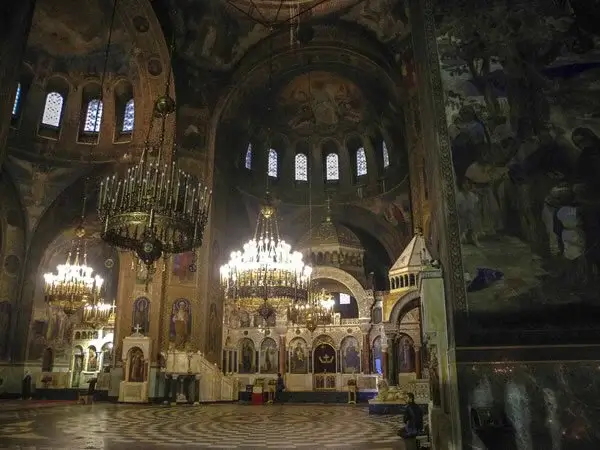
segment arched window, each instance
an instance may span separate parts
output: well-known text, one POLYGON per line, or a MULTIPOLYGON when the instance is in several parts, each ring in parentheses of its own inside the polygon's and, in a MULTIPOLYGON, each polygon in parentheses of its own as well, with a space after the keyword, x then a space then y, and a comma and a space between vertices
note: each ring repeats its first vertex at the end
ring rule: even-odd
POLYGON ((13 102, 12 115, 13 117, 17 116, 19 108, 19 104, 21 96, 21 83, 18 83, 17 86, 14 103, 13 102))
POLYGON ((84 127, 83 131, 86 132, 98 133, 100 129, 100 126, 102 118, 103 105, 101 100, 97 99, 94 99, 89 101, 87 108, 84 127))
POLYGON ((386 143, 383 140, 382 144, 382 148, 383 164, 384 168, 387 168, 390 164, 389 155, 386 143))
POLYGON ((253 144, 249 143, 246 151, 245 160, 245 168, 249 170, 251 169, 252 165, 252 145, 253 144))
POLYGON ((339 180, 339 158, 337 153, 329 153, 326 157, 326 180, 331 181, 335 181, 339 180))
POLYGON ((268 155, 268 176, 276 178, 278 175, 278 155, 276 150, 272 149, 270 149, 268 155))
POLYGON ((367 174, 367 164, 365 151, 363 147, 361 147, 357 150, 356 155, 356 172, 357 176, 362 176, 367 174))
MULTIPOLYGON (((133 131, 134 126, 135 108, 134 103, 134 99, 130 99, 125 106, 123 120, 122 131, 125 133, 129 133, 133 131)), ((100 116, 102 112, 100 107, 100 116)), ((100 117, 97 121, 100 122, 100 117)))
POLYGON ((295 181, 308 181, 308 162, 307 155, 303 153, 298 153, 295 157, 295 181))
POLYGON ((59 127, 61 119, 63 104, 64 100, 62 95, 57 92, 51 92, 47 94, 42 119, 42 124, 53 127, 59 127))

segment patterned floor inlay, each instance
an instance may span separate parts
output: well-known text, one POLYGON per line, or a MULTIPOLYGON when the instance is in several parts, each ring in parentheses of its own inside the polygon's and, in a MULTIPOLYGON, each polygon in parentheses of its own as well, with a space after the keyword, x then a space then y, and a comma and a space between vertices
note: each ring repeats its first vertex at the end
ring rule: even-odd
POLYGON ((349 449, 397 450, 405 448, 396 434, 400 418, 396 416, 369 416, 366 408, 360 406, 296 405, 255 406, 225 405, 182 406, 176 407, 119 405, 99 403, 91 406, 77 405, 48 407, 0 414, 0 449, 31 450, 83 449, 148 450, 168 447, 189 448, 250 449, 349 449))

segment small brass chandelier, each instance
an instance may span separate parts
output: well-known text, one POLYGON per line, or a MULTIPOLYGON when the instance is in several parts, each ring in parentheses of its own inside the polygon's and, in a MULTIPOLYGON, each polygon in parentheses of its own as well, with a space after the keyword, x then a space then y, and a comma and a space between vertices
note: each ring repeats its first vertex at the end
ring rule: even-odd
POLYGON ((201 246, 205 229, 208 219, 211 200, 211 192, 205 184, 194 176, 180 169, 175 160, 175 148, 168 149, 165 142, 165 131, 167 118, 176 111, 176 103, 169 95, 171 80, 170 71, 165 88, 165 94, 156 100, 153 111, 144 148, 139 162, 128 169, 124 175, 118 173, 108 177, 101 183, 98 204, 98 213, 103 226, 101 237, 111 246, 131 251, 146 265, 148 274, 153 273, 153 264, 164 255, 193 251, 201 246), (150 135, 155 122, 160 123, 160 137, 155 146, 150 143, 150 135))
POLYGON ((333 320, 335 302, 332 296, 324 289, 319 290, 311 289, 306 302, 297 302, 293 304, 288 313, 288 317, 293 324, 298 325, 305 326, 311 333, 315 331, 318 326, 325 326, 331 324, 333 320))
POLYGON ((280 238, 277 220, 276 209, 267 196, 267 203, 263 205, 259 214, 254 237, 243 246, 243 250, 232 252, 228 263, 221 266, 220 272, 226 298, 231 299, 242 309, 255 311, 266 320, 278 310, 285 306, 284 310, 296 301, 306 301, 312 268, 304 263, 301 252, 293 251, 290 245, 280 238))
POLYGON ((83 309, 83 313, 82 322, 94 329, 113 324, 115 320, 115 304, 113 300, 112 304, 105 302, 102 298, 98 302, 85 305, 83 309))
POLYGON ((45 283, 44 292, 45 300, 48 305, 62 310, 65 314, 70 316, 88 304, 96 304, 100 298, 104 280, 98 275, 93 275, 94 269, 87 265, 87 256, 84 239, 85 229, 83 225, 85 206, 85 196, 80 226, 75 230, 76 240, 75 247, 69 251, 65 264, 58 264, 56 273, 47 272, 43 275, 45 283))

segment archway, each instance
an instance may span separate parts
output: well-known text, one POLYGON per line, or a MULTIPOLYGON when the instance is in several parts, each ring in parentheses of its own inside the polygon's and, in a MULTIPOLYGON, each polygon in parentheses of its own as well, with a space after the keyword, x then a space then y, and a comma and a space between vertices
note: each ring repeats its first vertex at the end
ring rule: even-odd
POLYGON ((370 317, 371 297, 358 281, 358 280, 348 273, 341 269, 327 266, 317 266, 313 268, 312 276, 312 280, 333 280, 341 284, 347 288, 351 295, 351 296, 355 298, 358 305, 359 317, 370 317))

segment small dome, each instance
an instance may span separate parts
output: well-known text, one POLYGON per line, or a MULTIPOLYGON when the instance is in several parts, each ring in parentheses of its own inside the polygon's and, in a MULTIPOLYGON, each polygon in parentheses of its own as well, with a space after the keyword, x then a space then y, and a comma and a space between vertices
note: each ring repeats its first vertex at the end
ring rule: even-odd
POLYGON ((301 251, 311 248, 316 249, 326 247, 338 247, 348 249, 364 250, 358 237, 351 230, 344 226, 333 222, 330 220, 325 220, 302 237, 298 243, 297 248, 301 251))

